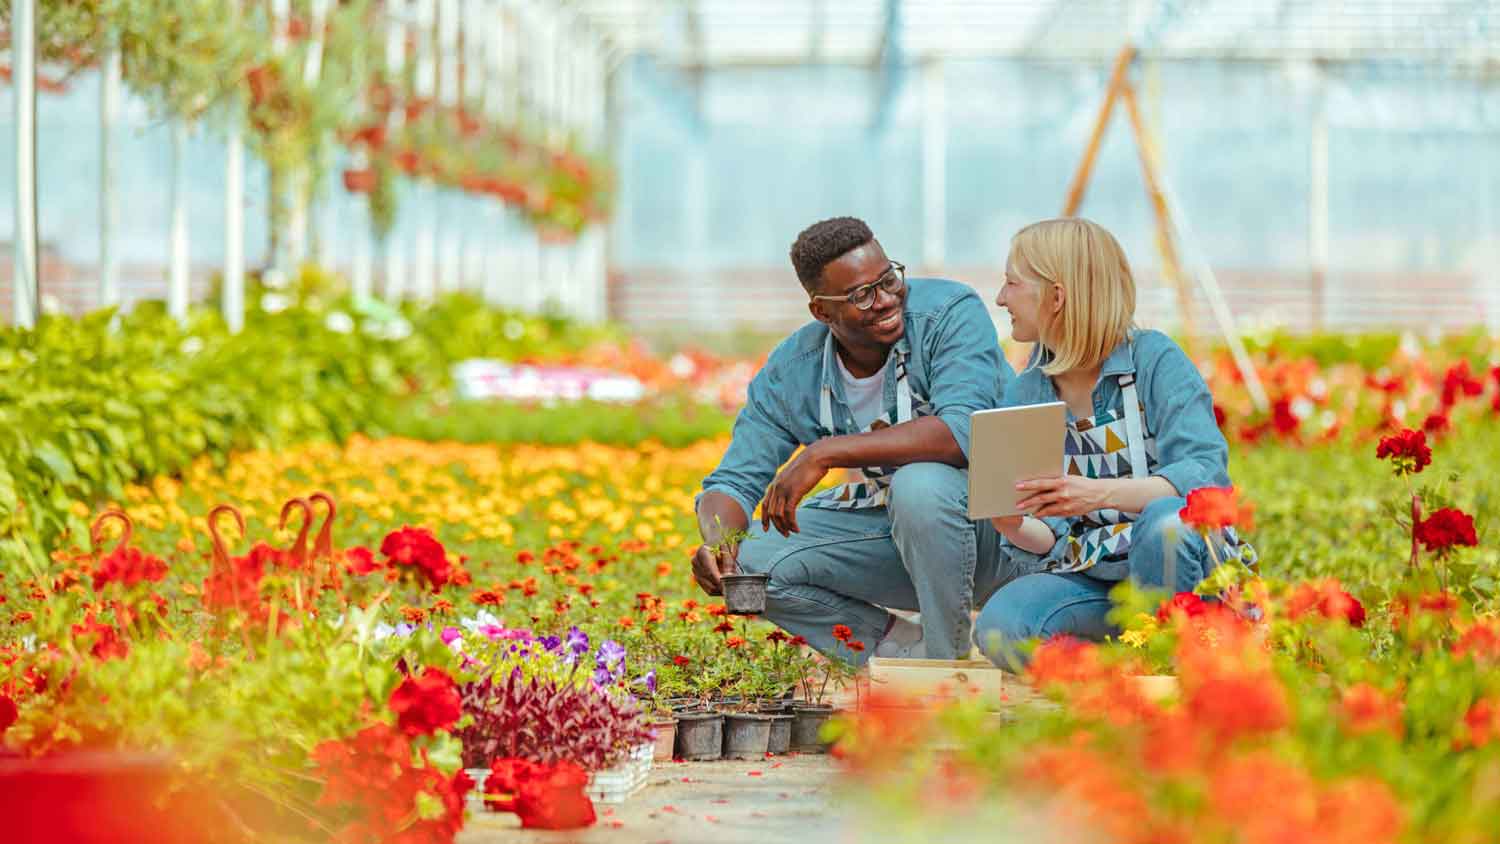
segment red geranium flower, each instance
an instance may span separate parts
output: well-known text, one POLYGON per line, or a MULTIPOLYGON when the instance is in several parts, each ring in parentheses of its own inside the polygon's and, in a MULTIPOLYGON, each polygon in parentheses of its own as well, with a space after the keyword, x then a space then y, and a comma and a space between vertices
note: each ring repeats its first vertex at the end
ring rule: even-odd
POLYGON ((1179 511, 1179 516, 1183 522, 1205 531, 1220 529, 1232 526, 1238 522, 1240 515, 1237 499, 1237 490, 1232 487, 1205 487, 1189 491, 1186 497, 1186 506, 1179 511))
POLYGON ((12 725, 18 720, 19 714, 17 705, 11 697, 6 695, 0 695, 0 736, 12 725))
POLYGON ((387 535, 382 542, 380 552, 387 557, 388 565, 413 568, 427 579, 435 592, 452 579, 452 570, 442 544, 425 528, 404 527, 387 535))
POLYGON ((159 582, 167 575, 167 565, 161 558, 147 554, 133 547, 123 547, 111 552, 99 561, 93 573, 93 589, 99 591, 110 582, 119 583, 128 588, 142 582, 159 582))
POLYGON ((450 727, 458 721, 462 713, 461 701, 452 677, 439 669, 427 667, 420 677, 406 676, 392 693, 389 700, 390 709, 397 714, 397 726, 407 735, 412 736, 432 734, 450 727))
POLYGON ((1200 616, 1207 612, 1207 605, 1199 596, 1191 592, 1177 592, 1171 599, 1161 605, 1156 614, 1157 620, 1164 623, 1170 620, 1174 614, 1180 612, 1191 618, 1200 616))
POLYGON ((1455 547, 1477 545, 1477 538, 1471 516, 1455 508, 1443 508, 1436 511, 1426 519, 1419 520, 1414 527, 1414 537, 1431 551, 1441 554, 1445 554, 1455 547))
POLYGON ((574 762, 565 761, 550 765, 519 759, 496 759, 491 764, 491 772, 485 787, 485 804, 493 810, 515 813, 521 819, 522 829, 575 829, 590 826, 596 822, 594 807, 584 791, 588 781, 588 774, 574 762))
POLYGON ((1342 589, 1338 581, 1330 578, 1316 583, 1299 583, 1288 599, 1286 605, 1287 617, 1294 620, 1311 613, 1333 620, 1343 620, 1355 627, 1362 626, 1366 618, 1366 611, 1358 600, 1342 589))
POLYGON ((348 573, 354 576, 364 576, 380 569, 381 565, 375 560, 373 552, 362 545, 347 549, 343 552, 345 561, 345 568, 348 573))
POLYGON ((1427 466, 1431 464, 1431 450, 1426 441, 1426 435, 1421 431, 1405 429, 1396 434, 1381 438, 1377 448, 1377 459, 1391 459, 1398 475, 1419 473, 1427 466))
POLYGON ((847 643, 853 637, 853 632, 847 625, 841 624, 835 624, 832 629, 833 638, 838 641, 847 643))
POLYGON ((691 663, 691 659, 682 655, 675 655, 673 658, 673 663, 680 667, 685 667, 691 663))

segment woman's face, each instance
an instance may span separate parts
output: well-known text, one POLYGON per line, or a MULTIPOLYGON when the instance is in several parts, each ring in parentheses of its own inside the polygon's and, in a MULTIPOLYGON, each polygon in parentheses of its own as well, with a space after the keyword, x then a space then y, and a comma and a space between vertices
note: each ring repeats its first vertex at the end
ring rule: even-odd
POLYGON ((1008 260, 1001 288, 996 299, 996 304, 1007 311, 1010 317, 1012 338, 1020 342, 1037 342, 1040 338, 1043 285, 1037 281, 1026 278, 1019 273, 1013 260, 1008 260))

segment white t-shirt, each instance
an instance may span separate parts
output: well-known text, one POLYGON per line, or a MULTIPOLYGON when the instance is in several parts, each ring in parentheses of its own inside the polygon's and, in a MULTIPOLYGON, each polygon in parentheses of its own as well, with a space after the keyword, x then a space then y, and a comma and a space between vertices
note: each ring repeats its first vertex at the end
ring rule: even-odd
POLYGON ((844 394, 854 419, 854 430, 863 431, 872 422, 884 412, 883 400, 885 367, 868 377, 858 379, 848 371, 839 355, 834 354, 843 386, 844 394))

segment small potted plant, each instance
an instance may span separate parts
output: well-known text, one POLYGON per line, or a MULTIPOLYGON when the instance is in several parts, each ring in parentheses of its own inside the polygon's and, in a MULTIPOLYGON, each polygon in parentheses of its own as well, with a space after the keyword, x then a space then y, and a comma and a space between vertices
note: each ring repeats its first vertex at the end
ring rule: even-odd
MULTIPOLYGON (((769 574, 738 573, 721 575, 723 596, 729 613, 737 615, 759 615, 764 612, 769 574)), ((719 541, 707 547, 717 554, 725 550, 736 551, 741 543, 749 539, 751 534, 741 529, 722 534, 719 541)))
POLYGON ((864 643, 852 638, 852 633, 847 626, 840 624, 833 628, 834 637, 840 644, 840 653, 826 657, 805 650, 801 655, 800 664, 802 700, 794 705, 791 741, 791 749, 800 752, 825 752, 828 746, 821 739, 822 726, 834 713, 834 707, 827 702, 830 684, 835 690, 843 688, 853 680, 856 670, 854 655, 864 649, 864 643))

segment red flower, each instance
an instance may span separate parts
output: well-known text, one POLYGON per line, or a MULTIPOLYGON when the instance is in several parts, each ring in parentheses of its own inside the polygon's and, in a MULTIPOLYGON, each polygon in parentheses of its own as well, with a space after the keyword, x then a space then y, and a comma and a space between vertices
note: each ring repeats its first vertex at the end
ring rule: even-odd
POLYGON ((1434 412, 1425 418, 1422 425, 1424 433, 1430 434, 1435 437, 1451 430, 1451 422, 1449 417, 1446 413, 1440 412, 1434 412))
POLYGON ((852 639, 853 633, 851 629, 847 625, 841 624, 835 624, 832 629, 833 638, 837 641, 847 643, 852 639))
POLYGON ((517 553, 516 558, 517 564, 525 565, 535 561, 535 555, 529 550, 523 550, 517 553))
POLYGON ((691 663, 691 659, 682 655, 675 655, 673 658, 673 662, 676 666, 685 667, 691 663))
POLYGON ((6 730, 18 720, 19 714, 17 705, 13 699, 7 695, 0 695, 0 735, 3 735, 6 730))
POLYGON ((1227 422, 1227 415, 1221 406, 1216 403, 1212 406, 1217 427, 1222 430, 1225 426, 1227 422))
POLYGON ((550 765, 519 759, 495 759, 491 765, 491 772, 485 787, 485 803, 492 810, 515 813, 521 819, 522 829, 575 829, 591 826, 596 820, 593 805, 584 791, 588 781, 588 774, 575 763, 566 761, 550 765))
POLYGON ((713 628, 713 632, 722 634, 726 634, 733 631, 734 627, 732 622, 726 620, 721 622, 713 628))
POLYGON ((1430 551, 1443 554, 1455 547, 1477 545, 1477 538, 1471 516, 1455 508, 1443 508, 1436 511, 1426 519, 1418 521, 1414 528, 1414 537, 1430 551))
POLYGON ((1464 719, 1467 735, 1467 746, 1481 747, 1500 736, 1500 708, 1486 698, 1475 702, 1466 713, 1464 719))
POLYGON ((1207 612, 1207 605, 1199 596, 1191 592, 1178 592, 1168 601, 1163 603, 1156 613, 1157 620, 1164 623, 1170 621, 1173 615, 1180 612, 1190 618, 1198 617, 1207 612))
POLYGON ((1179 516, 1183 522, 1205 531, 1224 528, 1236 524, 1240 516, 1237 498, 1237 491, 1232 487, 1205 487, 1189 491, 1186 497, 1186 506, 1179 511, 1179 516))
POLYGON ((733 649, 738 649, 746 644, 746 639, 736 636, 726 638, 725 643, 726 647, 733 649))
POLYGON ((1500 631, 1494 624, 1480 623, 1466 630, 1452 647, 1452 653, 1456 656, 1471 656, 1475 659, 1493 662, 1500 661, 1500 631))
POLYGON ((1238 672, 1220 671, 1199 679, 1185 688, 1184 707, 1195 722, 1227 738, 1245 734, 1274 732, 1286 725, 1290 716, 1285 691, 1273 675, 1263 675, 1257 672, 1238 672))
POLYGON ((426 528, 404 527, 387 535, 382 542, 380 552, 387 557, 388 565, 411 567, 426 578, 435 592, 451 580, 453 573, 444 548, 426 528))
POLYGON ((119 632, 114 626, 97 620, 92 611, 87 613, 82 624, 72 625, 71 632, 75 636, 93 640, 89 650, 91 655, 103 661, 117 658, 124 659, 129 654, 129 642, 120 636, 119 632))
POLYGON ((1392 459, 1397 475, 1418 473, 1431 463, 1431 450, 1426 441, 1426 435, 1421 431, 1405 429, 1397 434, 1381 438, 1377 448, 1377 459, 1392 459))
POLYGON ((99 561, 93 573, 93 587, 95 591, 101 591, 105 585, 112 582, 119 583, 128 588, 142 582, 159 582, 167 575, 167 564, 160 558, 144 553, 134 547, 124 547, 111 552, 99 561))
POLYGON ((800 647, 808 644, 807 640, 803 637, 799 635, 795 635, 789 640, 789 645, 795 647, 800 647))
POLYGON ((1472 397, 1479 396, 1483 390, 1483 381, 1473 376, 1467 359, 1460 361, 1449 368, 1444 374, 1441 403, 1444 409, 1448 408, 1455 404, 1460 395, 1472 397))
POLYGON ((1286 607, 1287 617, 1294 620, 1312 612, 1327 619, 1342 620, 1355 627, 1362 626, 1366 618, 1366 611, 1359 601, 1342 589, 1338 581, 1330 578, 1316 583, 1299 583, 1287 600, 1286 607))
POLYGON ((1458 597, 1446 591, 1440 591, 1435 593, 1424 594, 1419 598, 1418 605, 1423 610, 1440 614, 1446 614, 1459 608, 1459 602, 1458 597))
POLYGON ((1276 399, 1273 403, 1271 423, 1276 432, 1284 437, 1295 438, 1300 429, 1301 421, 1292 410, 1292 401, 1286 397, 1276 399))
POLYGON ((1400 698, 1387 695, 1379 689, 1367 683, 1358 683, 1344 691, 1340 705, 1340 712, 1351 732, 1358 734, 1386 730, 1399 735, 1405 730, 1402 719, 1402 702, 1400 698))
POLYGON ((789 641, 790 637, 782 631, 778 629, 779 630, 774 630, 767 634, 766 639, 771 642, 779 644, 789 641))
POLYGON ((859 640, 850 640, 845 645, 852 651, 857 653, 865 650, 865 644, 859 640))
POLYGON ((389 700, 390 709, 397 714, 397 726, 408 736, 432 734, 453 726, 459 719, 462 713, 460 697, 451 677, 439 669, 427 667, 420 677, 406 676, 392 693, 389 700))
POLYGON ((381 565, 376 561, 371 550, 362 546, 357 546, 343 551, 345 562, 345 568, 348 573, 354 576, 364 576, 380 569, 381 565))
POLYGON ((326 806, 346 806, 357 810, 335 838, 340 841, 376 841, 406 844, 451 841, 463 825, 465 795, 474 783, 461 769, 449 778, 427 761, 424 753, 421 765, 414 764, 410 740, 391 725, 375 724, 346 739, 322 742, 312 752, 316 773, 326 781, 318 804, 326 806))

